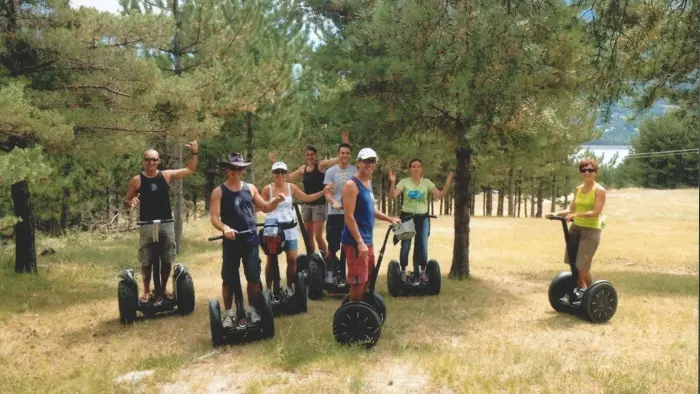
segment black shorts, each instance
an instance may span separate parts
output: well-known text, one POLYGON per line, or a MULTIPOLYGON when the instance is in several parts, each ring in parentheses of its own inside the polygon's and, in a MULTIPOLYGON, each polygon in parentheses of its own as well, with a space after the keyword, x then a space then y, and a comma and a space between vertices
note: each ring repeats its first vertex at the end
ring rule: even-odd
POLYGON ((234 286, 240 266, 242 260, 243 262, 243 267, 246 280, 250 283, 260 283, 261 263, 259 258, 258 245, 247 241, 236 241, 224 240, 223 245, 223 260, 221 272, 221 276, 224 284, 228 286, 234 286))
POLYGON ((345 222, 343 214, 335 214, 327 216, 326 229, 326 237, 328 245, 329 252, 334 253, 338 252, 341 247, 341 238, 344 227, 345 222))

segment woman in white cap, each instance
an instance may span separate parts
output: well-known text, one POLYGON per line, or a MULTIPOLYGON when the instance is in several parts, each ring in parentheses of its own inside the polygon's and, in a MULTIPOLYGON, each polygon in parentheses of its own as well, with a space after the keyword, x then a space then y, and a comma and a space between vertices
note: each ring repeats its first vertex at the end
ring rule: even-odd
MULTIPOLYGON (((277 219, 280 223, 290 222, 295 220, 295 212, 293 208, 293 197, 305 202, 312 202, 323 196, 326 191, 333 192, 335 185, 330 184, 325 186, 323 190, 312 194, 305 194, 297 185, 287 182, 288 166, 283 162, 275 162, 272 166, 272 171, 274 178, 274 182, 263 189, 262 195, 265 200, 272 200, 276 195, 283 194, 286 199, 278 205, 275 209, 267 214, 268 219, 277 219)), ((292 287, 296 273, 296 264, 298 244, 298 231, 296 227, 295 228, 284 230, 285 236, 285 252, 287 260, 287 292, 289 296, 293 295, 294 291, 292 287)), ((272 284, 272 280, 270 274, 270 257, 268 257, 265 269, 265 274, 267 287, 270 288, 272 284)))

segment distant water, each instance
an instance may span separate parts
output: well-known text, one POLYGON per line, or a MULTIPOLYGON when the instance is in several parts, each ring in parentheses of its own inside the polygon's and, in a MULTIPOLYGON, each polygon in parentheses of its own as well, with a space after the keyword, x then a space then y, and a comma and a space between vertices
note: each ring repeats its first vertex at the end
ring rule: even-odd
POLYGON ((582 145, 580 149, 580 153, 587 149, 591 151, 598 157, 603 156, 603 164, 608 164, 617 152, 618 155, 617 164, 621 163, 624 158, 628 155, 630 150, 630 146, 618 146, 596 145, 582 145))

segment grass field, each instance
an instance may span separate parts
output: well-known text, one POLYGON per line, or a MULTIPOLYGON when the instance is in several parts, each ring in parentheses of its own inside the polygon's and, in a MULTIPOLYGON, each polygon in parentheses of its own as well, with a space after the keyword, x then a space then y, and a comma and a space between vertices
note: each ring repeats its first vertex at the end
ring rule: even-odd
MULTIPOLYGON (((330 321, 341 299, 329 297, 309 303, 309 313, 275 319, 275 339, 212 351, 208 322, 207 299, 220 296, 220 243, 206 243, 206 237, 214 233, 206 218, 185 227, 185 253, 177 259, 186 263, 194 276, 197 300, 194 314, 145 321, 126 327, 119 324, 116 291, 118 273, 124 266, 136 266, 137 234, 103 237, 81 235, 62 239, 39 239, 38 247, 52 246, 57 254, 39 258, 39 276, 13 274, 12 269, 13 250, 0 251, 0 364, 0 393, 64 392, 68 393, 123 392, 207 393, 222 392, 249 393, 277 392, 442 393, 557 393, 561 392, 610 393, 696 393, 698 389, 698 190, 661 191, 634 189, 610 191, 606 208, 607 225, 593 267, 593 277, 611 280, 619 293, 618 312, 608 324, 597 325, 553 311, 546 300, 549 282, 558 271, 568 269, 562 262, 564 246, 560 223, 547 220, 473 217, 471 224, 471 280, 448 281, 453 235, 451 216, 434 220, 430 242, 430 257, 440 260, 444 283, 439 297, 390 298, 386 290, 386 267, 389 259, 398 258, 399 248, 389 243, 377 289, 387 300, 388 318, 377 346, 371 352, 339 346, 332 337, 330 321), (116 383, 116 379, 130 371, 154 371, 136 383, 116 383)), ((375 244, 379 244, 387 226, 380 224, 375 232, 375 244)))

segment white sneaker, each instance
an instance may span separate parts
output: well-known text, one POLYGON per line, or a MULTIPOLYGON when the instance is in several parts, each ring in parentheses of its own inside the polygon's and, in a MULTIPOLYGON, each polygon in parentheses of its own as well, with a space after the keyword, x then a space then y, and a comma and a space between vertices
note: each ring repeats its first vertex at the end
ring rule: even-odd
POLYGON ((333 273, 329 271, 327 272, 326 273, 326 283, 333 283, 333 273))
POLYGON ((287 287, 285 291, 286 291, 287 297, 290 298, 294 295, 294 291, 293 287, 287 287))
POLYGON ((227 313, 223 320, 223 327, 226 328, 232 328, 234 324, 232 317, 228 314, 227 313))
POLYGON ((250 321, 254 324, 259 322, 261 319, 257 311, 253 306, 249 306, 247 309, 247 313, 250 317, 250 321))

